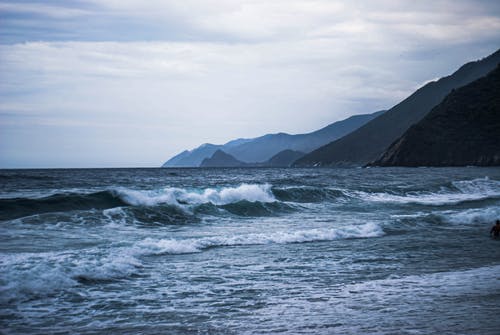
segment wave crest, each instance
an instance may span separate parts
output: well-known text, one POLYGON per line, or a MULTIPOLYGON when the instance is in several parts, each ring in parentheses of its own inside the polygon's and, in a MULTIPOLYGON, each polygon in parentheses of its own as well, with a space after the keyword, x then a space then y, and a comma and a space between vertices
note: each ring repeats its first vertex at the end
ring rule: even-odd
POLYGON ((452 182, 451 187, 443 188, 437 192, 411 192, 401 195, 382 192, 377 192, 373 193, 360 191, 354 192, 348 195, 372 202, 379 202, 401 204, 413 204, 439 206, 457 204, 469 201, 476 201, 499 198, 500 196, 500 181, 491 180, 488 178, 481 178, 472 180, 452 182))
POLYGON ((0 303, 7 304, 13 302, 54 295, 62 293, 80 284, 89 284, 101 282, 109 282, 128 278, 140 274, 139 270, 144 265, 127 249, 123 248, 113 254, 104 256, 94 255, 84 260, 78 258, 76 254, 64 253, 22 254, 18 255, 5 255, 2 264, 4 270, 0 277, 0 303))
POLYGON ((201 190, 176 188, 167 188, 156 190, 135 190, 124 188, 117 188, 91 193, 62 193, 39 198, 20 198, 0 199, 0 220, 9 220, 39 214, 54 212, 64 212, 77 210, 106 209, 125 206, 152 207, 163 205, 171 206, 164 214, 179 216, 179 211, 171 208, 175 207, 181 210, 188 210, 200 205, 209 203, 218 206, 222 206, 241 202, 258 203, 263 204, 275 202, 276 200, 271 192, 271 185, 242 184, 236 187, 229 187, 217 189, 209 188, 201 190))
POLYGON ((75 210, 105 209, 127 205, 126 203, 108 191, 101 191, 99 192, 84 194, 78 193, 56 194, 46 197, 33 199, 29 198, 20 198, 0 199, 0 220, 6 220, 38 214, 53 212, 59 212, 75 210))
POLYGON ((271 186, 268 184, 261 185, 251 184, 242 184, 236 187, 227 187, 218 189, 214 188, 209 188, 202 190, 191 190, 179 188, 168 188, 152 191, 141 191, 126 189, 116 189, 112 192, 129 205, 138 206, 154 206, 159 204, 182 205, 194 205, 207 203, 211 203, 215 205, 224 205, 241 201, 258 202, 274 202, 276 200, 271 192, 271 186))
POLYGON ((362 225, 336 228, 337 229, 320 229, 300 230, 292 232, 280 232, 226 236, 205 237, 179 240, 180 239, 164 239, 156 240, 149 238, 136 244, 137 253, 149 255, 196 253, 212 247, 247 245, 279 244, 298 243, 321 241, 330 241, 339 239, 356 238, 365 238, 382 236, 384 233, 381 227, 374 223, 367 223, 362 225))

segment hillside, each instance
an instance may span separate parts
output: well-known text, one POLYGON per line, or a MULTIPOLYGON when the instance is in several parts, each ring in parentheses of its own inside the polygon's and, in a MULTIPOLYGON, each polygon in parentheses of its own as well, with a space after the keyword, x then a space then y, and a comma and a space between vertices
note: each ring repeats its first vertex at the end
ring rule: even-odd
POLYGON ((453 90, 484 76, 495 68, 500 62, 500 49, 493 54, 479 61, 467 63, 451 75, 427 84, 388 111, 347 135, 320 148, 306 155, 293 164, 296 166, 337 166, 341 165, 356 166, 364 165, 376 159, 397 139, 412 125, 418 122, 449 94, 453 90))
POLYGON ((303 152, 291 150, 287 149, 280 152, 272 157, 267 161, 261 164, 264 166, 269 167, 289 167, 298 159, 305 155, 304 154, 303 152))
POLYGON ((371 164, 377 166, 464 166, 475 165, 479 166, 500 165, 500 65, 488 75, 452 92, 423 119, 417 124, 412 126, 402 137, 390 146, 380 159, 371 164))

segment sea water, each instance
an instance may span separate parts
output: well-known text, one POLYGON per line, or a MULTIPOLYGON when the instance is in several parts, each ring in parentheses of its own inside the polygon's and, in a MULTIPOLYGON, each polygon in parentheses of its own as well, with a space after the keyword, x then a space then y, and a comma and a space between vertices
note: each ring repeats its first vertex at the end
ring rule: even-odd
POLYGON ((489 238, 489 229, 500 216, 500 168, 419 168, 323 169, 257 169, 97 169, 67 170, 0 170, 0 330, 6 334, 257 334, 274 333, 305 334, 500 334, 500 241, 489 238))

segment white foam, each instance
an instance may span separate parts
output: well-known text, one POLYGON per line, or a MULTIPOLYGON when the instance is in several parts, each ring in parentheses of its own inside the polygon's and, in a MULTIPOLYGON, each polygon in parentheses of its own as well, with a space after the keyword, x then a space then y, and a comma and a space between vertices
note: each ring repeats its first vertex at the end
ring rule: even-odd
POLYGON ((475 194, 482 195, 486 197, 493 197, 500 196, 500 181, 492 180, 488 177, 483 177, 485 178, 480 178, 472 180, 458 181, 452 182, 453 186, 455 187, 463 193, 468 194, 475 194))
POLYGON ((116 207, 114 208, 104 209, 102 212, 104 216, 108 217, 106 218, 111 218, 114 216, 121 216, 125 215, 125 212, 122 207, 116 207))
POLYGON ((97 280, 109 280, 125 278, 135 273, 142 267, 142 263, 131 253, 129 248, 121 248, 109 255, 100 256, 87 251, 82 260, 79 254, 65 252, 61 253, 50 252, 46 253, 28 253, 8 255, 3 255, 1 263, 3 270, 0 276, 0 302, 6 303, 13 300, 20 300, 51 295, 71 288, 78 285, 78 279, 97 280))
POLYGON ((106 209, 102 211, 103 216, 105 217, 105 221, 107 222, 107 226, 111 228, 118 228, 123 229, 123 226, 127 224, 127 218, 130 218, 122 207, 116 207, 114 208, 106 209))
POLYGON ((369 300, 374 301, 378 298, 385 297, 383 298, 403 297, 410 296, 415 297, 427 295, 432 296, 445 293, 450 294, 463 294, 464 292, 470 294, 497 291, 500 287, 500 265, 495 265, 460 271, 439 272, 428 274, 407 276, 396 278, 392 278, 363 282, 355 284, 346 285, 343 291, 346 296, 358 293, 363 293, 369 300))
MULTIPOLYGON (((462 211, 447 211, 441 212, 436 214, 442 217, 444 221, 448 223, 455 224, 493 224, 500 216, 500 207, 491 207, 485 208, 470 209, 462 211)), ((487 226, 488 230, 491 226, 487 226)))
POLYGON ((184 204, 191 205, 210 203, 217 205, 223 205, 245 200, 252 202, 272 202, 276 201, 271 191, 271 185, 267 184, 262 185, 250 184, 243 184, 236 187, 229 187, 217 189, 213 188, 209 188, 202 190, 191 190, 179 188, 166 188, 159 190, 145 191, 133 190, 122 188, 111 190, 124 201, 130 205, 153 206, 160 204, 166 204, 179 206, 184 204))
POLYGON ((0 288, 0 301, 5 302, 27 298, 35 296, 44 296, 75 285, 78 283, 69 276, 68 272, 62 264, 66 259, 67 255, 57 255, 53 253, 26 253, 22 254, 2 255, 2 272, 0 275, 2 285, 0 288))
POLYGON ((97 260, 87 260, 78 265, 76 269, 72 271, 72 276, 93 280, 105 280, 125 278, 137 272, 137 269, 142 267, 142 263, 136 258, 127 252, 114 254, 97 260))
POLYGON ((383 236, 383 229, 378 225, 374 223, 367 223, 362 225, 345 227, 333 229, 320 229, 300 230, 291 232, 287 231, 281 231, 265 234, 259 233, 240 235, 206 237, 187 239, 164 239, 156 240, 148 238, 140 242, 135 245, 137 254, 180 254, 200 252, 207 248, 221 246, 253 245, 297 243, 319 241, 326 241, 350 238, 363 238, 383 236))
POLYGON ((123 188, 118 188, 112 190, 115 194, 125 202, 130 205, 137 206, 153 206, 159 204, 170 204, 174 205, 178 203, 176 199, 175 194, 178 189, 173 188, 167 189, 163 192, 157 191, 144 191, 134 190, 123 188))
POLYGON ((472 201, 500 197, 500 181, 491 180, 488 178, 482 178, 465 181, 458 181, 451 183, 457 190, 443 189, 439 192, 419 192, 409 193, 405 195, 399 195, 387 193, 372 193, 359 191, 354 193, 355 196, 367 201, 375 202, 394 203, 405 204, 409 203, 427 205, 444 205, 455 204, 467 201, 472 201))

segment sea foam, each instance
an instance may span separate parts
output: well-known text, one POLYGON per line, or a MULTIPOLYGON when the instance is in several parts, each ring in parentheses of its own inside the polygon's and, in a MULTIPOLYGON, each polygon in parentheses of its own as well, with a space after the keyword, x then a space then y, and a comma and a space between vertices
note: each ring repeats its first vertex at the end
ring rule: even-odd
POLYGON ((21 254, 4 255, 1 265, 3 270, 0 276, 0 303, 8 303, 16 301, 48 296, 60 293, 70 289, 82 283, 89 282, 109 281, 126 278, 138 273, 138 269, 142 267, 141 261, 131 253, 130 248, 121 248, 108 255, 99 255, 88 252, 83 260, 78 254, 66 252, 60 253, 52 252, 36 254, 27 253, 21 254))
POLYGON ((260 185, 252 184, 242 184, 236 187, 214 188, 208 188, 201 190, 191 190, 180 188, 166 188, 159 190, 145 191, 133 190, 122 188, 114 189, 113 192, 121 199, 128 204, 136 206, 154 206, 159 204, 180 205, 194 205, 198 204, 211 203, 215 205, 224 205, 240 201, 259 202, 274 202, 276 200, 271 192, 271 185, 267 184, 260 185))
POLYGON ((225 246, 252 245, 298 243, 320 241, 330 241, 339 239, 356 238, 365 238, 382 236, 384 233, 382 229, 378 224, 372 223, 367 223, 362 225, 334 228, 336 229, 315 229, 291 231, 279 231, 267 233, 260 233, 236 235, 204 237, 185 239, 159 239, 159 240, 148 238, 135 244, 135 249, 137 254, 143 255, 180 254, 200 252, 207 248, 225 246))
POLYGON ((371 302, 378 300, 387 299, 394 300, 395 296, 399 298, 403 297, 408 298, 442 295, 461 295, 466 294, 470 296, 478 294, 482 295, 485 292, 494 292, 499 290, 499 281, 500 265, 494 265, 471 269, 452 271, 431 273, 398 277, 394 275, 390 278, 360 282, 360 283, 346 285, 343 291, 347 299, 352 294, 362 293, 371 302))
POLYGON ((409 204, 432 205, 437 206, 458 204, 467 201, 475 201, 500 197, 500 181, 491 180, 487 178, 462 181, 456 181, 452 183, 452 187, 443 188, 438 192, 412 192, 402 195, 380 192, 373 193, 360 191, 352 192, 352 195, 366 201, 403 204, 409 204))
POLYGON ((500 207, 490 207, 486 208, 482 208, 470 209, 458 211, 447 211, 436 213, 444 221, 450 224, 457 224, 464 225, 476 224, 483 225, 487 223, 492 225, 500 216, 500 207))

